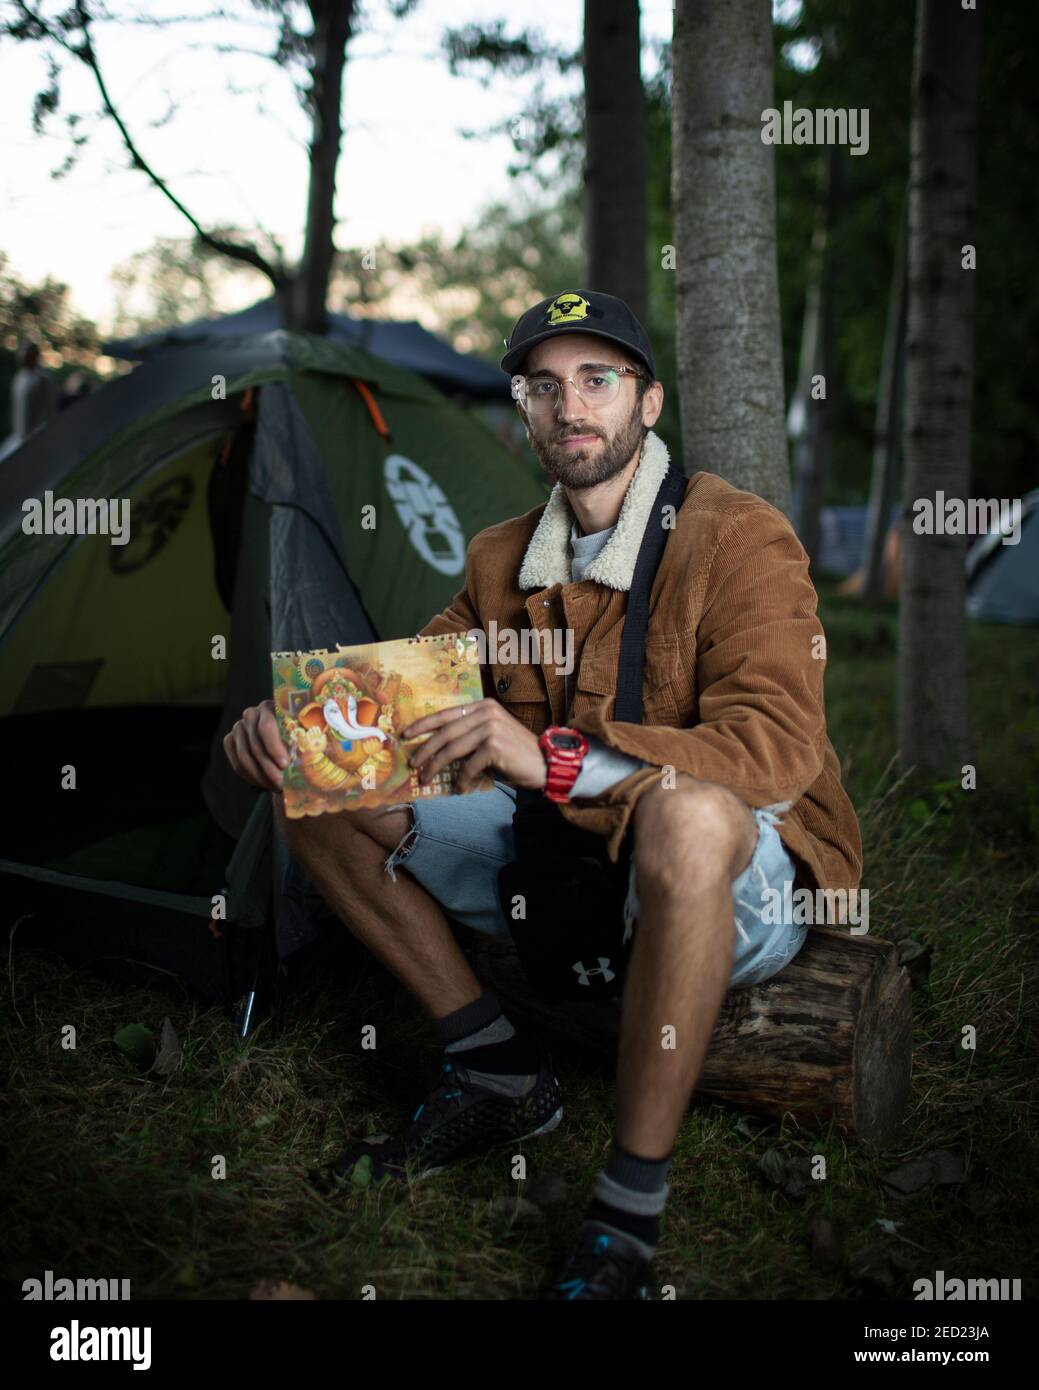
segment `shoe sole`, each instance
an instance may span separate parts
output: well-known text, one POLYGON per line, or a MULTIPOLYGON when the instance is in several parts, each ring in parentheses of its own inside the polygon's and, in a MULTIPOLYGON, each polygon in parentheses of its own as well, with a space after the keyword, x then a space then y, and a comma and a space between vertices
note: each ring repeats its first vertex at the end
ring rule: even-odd
MULTIPOLYGON (((521 1136, 515 1136, 491 1145, 486 1152, 551 1132, 560 1124, 563 1113, 563 1106, 559 1106, 553 1115, 539 1127, 521 1136)), ((415 1176, 417 1181, 444 1171, 482 1155, 473 1153, 453 1162, 426 1169, 415 1176)))

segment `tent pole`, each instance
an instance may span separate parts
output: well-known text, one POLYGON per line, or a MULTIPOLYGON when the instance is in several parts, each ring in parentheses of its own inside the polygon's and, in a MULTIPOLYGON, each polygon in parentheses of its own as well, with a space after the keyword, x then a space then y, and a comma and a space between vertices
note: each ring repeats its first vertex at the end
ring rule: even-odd
POLYGON ((253 988, 246 996, 241 1010, 238 1031, 238 1037, 242 1042, 246 1039, 250 1029, 257 990, 253 988))

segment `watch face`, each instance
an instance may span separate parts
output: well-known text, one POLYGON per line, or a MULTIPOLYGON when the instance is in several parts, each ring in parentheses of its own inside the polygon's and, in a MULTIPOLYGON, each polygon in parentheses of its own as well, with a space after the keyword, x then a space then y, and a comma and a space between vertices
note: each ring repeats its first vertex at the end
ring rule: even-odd
POLYGON ((568 733, 558 733, 552 735, 550 739, 552 746, 561 750, 578 750, 581 746, 581 741, 579 737, 568 733))

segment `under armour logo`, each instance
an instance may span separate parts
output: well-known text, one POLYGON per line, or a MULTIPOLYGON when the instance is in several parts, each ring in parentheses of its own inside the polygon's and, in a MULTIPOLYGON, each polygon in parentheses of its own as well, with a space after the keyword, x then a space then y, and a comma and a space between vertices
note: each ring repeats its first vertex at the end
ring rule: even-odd
POLYGON ((588 970, 580 960, 571 967, 579 976, 579 985, 589 986, 591 975, 602 975, 605 984, 615 978, 615 973, 608 968, 610 963, 609 958, 598 957, 598 966, 588 970))

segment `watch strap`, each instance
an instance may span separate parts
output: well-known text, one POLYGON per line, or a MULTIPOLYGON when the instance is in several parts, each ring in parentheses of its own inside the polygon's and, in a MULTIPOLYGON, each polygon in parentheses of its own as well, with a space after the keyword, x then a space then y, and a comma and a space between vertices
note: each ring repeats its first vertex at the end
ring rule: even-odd
POLYGON ((539 737, 539 743, 546 760, 546 783, 542 794, 550 800, 560 803, 569 801, 571 789, 576 782, 589 746, 587 740, 580 731, 559 726, 552 726, 539 737), (559 748, 551 740, 554 734, 566 734, 580 740, 580 746, 571 749, 559 748))

